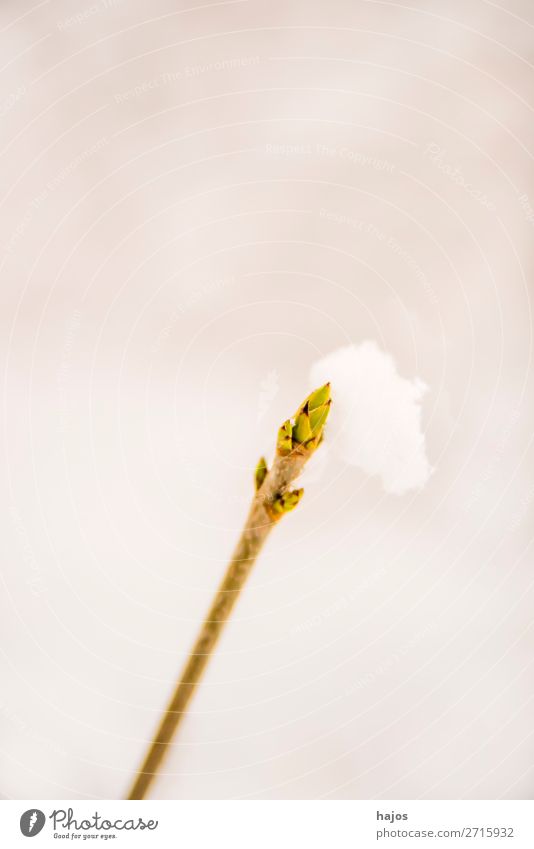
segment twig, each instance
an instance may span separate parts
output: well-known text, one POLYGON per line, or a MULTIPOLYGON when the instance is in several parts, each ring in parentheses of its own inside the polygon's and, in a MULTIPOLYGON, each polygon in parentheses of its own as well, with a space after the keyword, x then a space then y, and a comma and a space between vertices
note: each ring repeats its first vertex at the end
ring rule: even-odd
POLYGON ((128 796, 130 800, 145 798, 165 756, 219 638, 258 555, 274 525, 282 515, 295 507, 302 496, 303 490, 290 491, 290 486, 301 472, 304 465, 320 442, 330 403, 328 384, 310 395, 296 414, 294 425, 288 420, 279 430, 277 452, 271 469, 267 470, 265 460, 261 459, 256 470, 256 491, 249 514, 226 573, 200 631, 176 688, 128 796))

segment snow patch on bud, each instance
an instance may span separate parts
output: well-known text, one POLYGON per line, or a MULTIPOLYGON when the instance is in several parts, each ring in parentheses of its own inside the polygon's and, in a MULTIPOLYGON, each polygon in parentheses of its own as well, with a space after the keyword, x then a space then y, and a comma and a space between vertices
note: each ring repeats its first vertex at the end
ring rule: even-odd
POLYGON ((425 485, 433 471, 426 456, 425 437, 421 429, 421 400, 427 388, 420 379, 409 380, 399 375, 393 358, 381 350, 374 341, 369 340, 357 345, 351 345, 334 351, 315 363, 310 370, 311 384, 317 385, 326 380, 331 380, 333 403, 329 421, 329 443, 333 450, 346 462, 359 468, 368 475, 380 475, 385 492, 401 495, 410 490, 420 489, 425 485))

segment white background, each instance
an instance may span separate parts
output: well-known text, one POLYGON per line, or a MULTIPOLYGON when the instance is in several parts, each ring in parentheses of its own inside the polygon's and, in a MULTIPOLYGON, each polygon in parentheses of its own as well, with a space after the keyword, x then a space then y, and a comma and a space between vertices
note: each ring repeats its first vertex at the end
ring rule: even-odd
POLYGON ((423 420, 434 475, 423 493, 386 497, 377 482, 331 458, 327 443, 298 510, 277 529, 253 575, 154 793, 157 798, 528 798, 533 788, 532 673, 532 430, 531 311, 534 186, 532 170, 534 11, 530 2, 383 2, 264 0, 212 4, 156 2, 4 2, 0 8, 1 120, 0 186, 2 413, 1 529, 3 586, 0 604, 0 792, 7 798, 119 798, 124 794, 234 544, 251 495, 251 474, 260 453, 272 450, 276 428, 306 395, 311 362, 340 345, 372 337, 395 357, 402 375, 428 383, 423 420))

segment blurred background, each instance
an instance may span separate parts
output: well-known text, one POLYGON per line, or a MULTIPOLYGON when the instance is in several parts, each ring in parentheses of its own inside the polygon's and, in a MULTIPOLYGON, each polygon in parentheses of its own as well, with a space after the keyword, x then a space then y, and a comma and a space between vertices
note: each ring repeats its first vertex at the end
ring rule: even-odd
POLYGON ((427 383, 422 417, 433 475, 425 490, 396 498, 327 451, 308 477, 305 500, 273 535, 246 588, 153 794, 159 798, 529 798, 534 789, 532 516, 534 512, 532 362, 534 8, 527 0, 409 3, 361 0, 237 0, 176 4, 166 0, 3 0, 0 10, 0 263, 0 337, 2 388, 0 793, 6 798, 120 798, 125 793, 227 562, 252 496, 252 471, 261 452, 272 452, 277 427, 307 394, 311 363, 338 347, 372 338, 395 358, 401 375, 427 383))

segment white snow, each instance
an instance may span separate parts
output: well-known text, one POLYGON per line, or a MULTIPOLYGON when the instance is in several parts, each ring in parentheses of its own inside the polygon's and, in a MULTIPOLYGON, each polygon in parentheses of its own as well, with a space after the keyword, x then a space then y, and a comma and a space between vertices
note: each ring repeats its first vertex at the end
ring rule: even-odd
POLYGON ((382 351, 374 341, 369 340, 357 345, 353 344, 336 350, 315 363, 310 371, 311 385, 316 386, 331 380, 333 401, 328 428, 329 441, 334 450, 346 462, 357 467, 367 474, 380 476, 385 491, 399 496, 410 490, 423 488, 433 471, 427 458, 425 439, 421 423, 421 402, 427 388, 419 378, 409 380, 399 375, 395 362, 391 355, 382 351))

